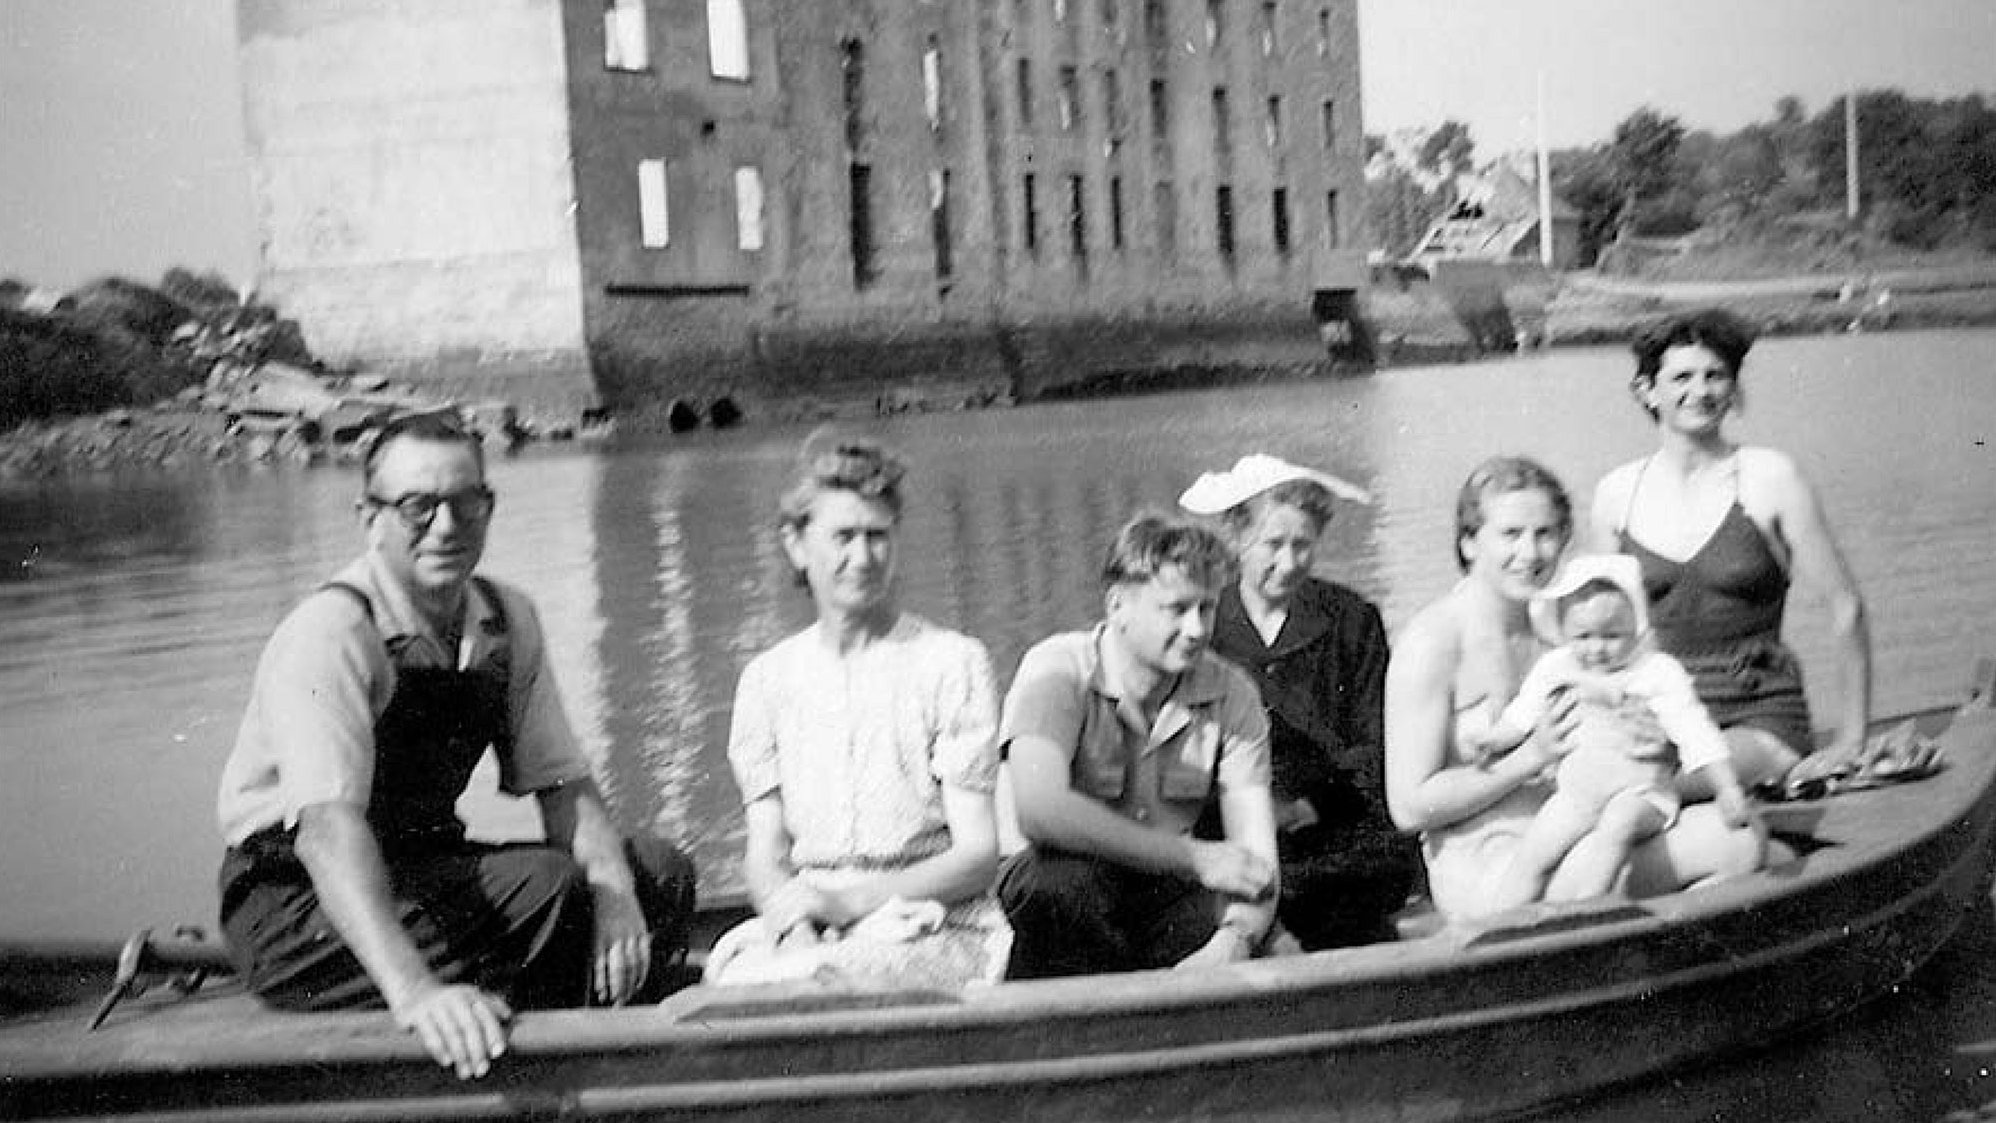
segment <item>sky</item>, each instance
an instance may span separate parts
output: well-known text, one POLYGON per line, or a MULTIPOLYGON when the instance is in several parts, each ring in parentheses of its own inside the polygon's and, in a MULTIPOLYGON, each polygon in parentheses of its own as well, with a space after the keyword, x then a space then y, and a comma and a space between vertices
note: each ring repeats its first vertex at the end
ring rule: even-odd
MULTIPOLYGON (((1543 74, 1547 139, 1555 148, 1605 141, 1618 121, 1645 104, 1694 127, 1726 131, 1770 117, 1776 99, 1793 93, 1813 113, 1847 88, 1897 88, 1919 97, 1996 91, 1996 0, 1359 0, 1365 129, 1377 133, 1456 119, 1468 124, 1481 158, 1532 145, 1537 89, 1543 74)), ((0 0, 0 275, 60 289, 109 273, 153 281, 170 266, 218 271, 244 286, 253 280, 255 244, 234 50, 234 0, 0 0)))

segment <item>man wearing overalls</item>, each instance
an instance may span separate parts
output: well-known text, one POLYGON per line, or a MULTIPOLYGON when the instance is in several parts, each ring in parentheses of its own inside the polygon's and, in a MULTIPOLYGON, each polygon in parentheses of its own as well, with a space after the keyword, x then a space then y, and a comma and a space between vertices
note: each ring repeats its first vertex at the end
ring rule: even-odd
POLYGON ((523 593, 475 576, 494 506, 478 438, 449 417, 426 414, 387 425, 367 456, 360 507, 368 545, 363 555, 289 613, 265 647, 235 747, 223 773, 218 810, 228 849, 220 875, 222 923, 248 988, 276 1007, 297 1010, 384 1007, 460 1077, 481 1076, 504 1050, 512 1010, 624 1002, 637 993, 658 959, 682 949, 694 899, 691 864, 662 840, 619 838, 562 709, 537 614, 523 593), (537 796, 546 844, 493 845, 469 842, 454 807, 488 746, 495 752, 504 791, 537 796))

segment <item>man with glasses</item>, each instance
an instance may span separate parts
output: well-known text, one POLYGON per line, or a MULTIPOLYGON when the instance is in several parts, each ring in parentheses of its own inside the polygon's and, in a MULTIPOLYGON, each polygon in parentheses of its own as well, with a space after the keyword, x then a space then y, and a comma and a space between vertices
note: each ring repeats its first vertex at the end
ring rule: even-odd
POLYGON ((361 556, 286 616, 264 650, 235 747, 222 776, 218 815, 229 847, 220 876, 222 922, 248 988, 273 1005, 296 1010, 385 1007, 459 1077, 479 1076, 504 1049, 512 1010, 625 1002, 683 946, 694 892, 690 864, 662 840, 619 838, 562 709, 535 609, 522 593, 475 574, 495 506, 479 439, 447 414, 406 417, 385 427, 365 460, 360 514, 367 542, 361 556), (494 845, 468 841, 454 806, 487 748, 495 751, 503 790, 537 796, 547 843, 494 845))

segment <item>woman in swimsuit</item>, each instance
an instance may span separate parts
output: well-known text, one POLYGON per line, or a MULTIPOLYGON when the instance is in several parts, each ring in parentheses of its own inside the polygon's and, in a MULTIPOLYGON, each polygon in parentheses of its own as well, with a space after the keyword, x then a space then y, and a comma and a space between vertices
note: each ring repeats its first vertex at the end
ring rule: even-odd
POLYGON ((1658 426, 1658 451, 1614 469, 1597 485, 1590 528, 1597 549, 1632 553, 1642 566, 1658 647, 1684 662, 1715 721, 1726 731, 1742 783, 1794 782, 1827 775, 1861 755, 1871 702, 1871 654, 1864 602, 1824 517, 1816 492, 1791 458, 1772 449, 1739 445, 1726 436, 1722 423, 1741 404, 1740 366, 1753 340, 1749 327, 1723 310, 1707 310, 1673 317, 1643 331, 1632 344, 1637 364, 1630 391, 1658 426), (1799 665, 1780 637, 1790 579, 1826 593, 1839 657, 1841 704, 1836 737, 1827 750, 1815 754, 1799 665))
MULTIPOLYGON (((1421 832, 1432 898, 1440 912, 1459 919, 1486 915, 1502 906, 1490 893, 1551 788, 1543 779, 1549 764, 1563 756, 1573 721, 1571 700, 1550 710, 1523 746, 1493 761, 1479 763, 1470 733, 1486 728, 1517 691, 1529 666, 1548 649, 1528 621, 1530 597, 1550 581, 1572 532, 1568 493, 1548 471, 1531 460, 1498 457, 1472 471, 1457 500, 1456 556, 1464 576, 1446 595, 1415 614, 1394 644, 1387 674, 1385 705, 1385 767, 1388 808, 1400 828, 1421 832)), ((1622 889, 1639 896, 1671 891, 1718 876, 1749 872, 1760 867, 1765 836, 1757 821, 1735 829, 1710 802, 1687 806, 1671 829, 1634 849, 1622 889)), ((1572 899, 1580 894, 1563 867, 1547 886, 1547 900, 1572 899)))

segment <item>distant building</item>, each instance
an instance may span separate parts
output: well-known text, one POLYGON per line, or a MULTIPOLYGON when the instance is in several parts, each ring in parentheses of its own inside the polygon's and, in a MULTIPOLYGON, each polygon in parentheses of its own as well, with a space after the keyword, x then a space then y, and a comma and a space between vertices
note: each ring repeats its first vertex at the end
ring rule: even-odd
POLYGON ((1032 394, 1061 383, 1151 367, 1309 361, 1341 335, 1363 279, 1357 0, 239 0, 242 74, 261 229, 261 289, 304 325, 315 353, 406 373, 501 382, 500 391, 539 403, 857 398, 921 384, 1032 394))
MULTIPOLYGON (((1407 258, 1428 266, 1439 260, 1509 261, 1535 264, 1541 262, 1540 211, 1536 184, 1520 175, 1508 161, 1499 161, 1479 176, 1459 179, 1458 199, 1445 214, 1432 225, 1407 258)), ((1550 202, 1554 270, 1571 269, 1577 264, 1579 221, 1578 213, 1555 195, 1550 202)))

